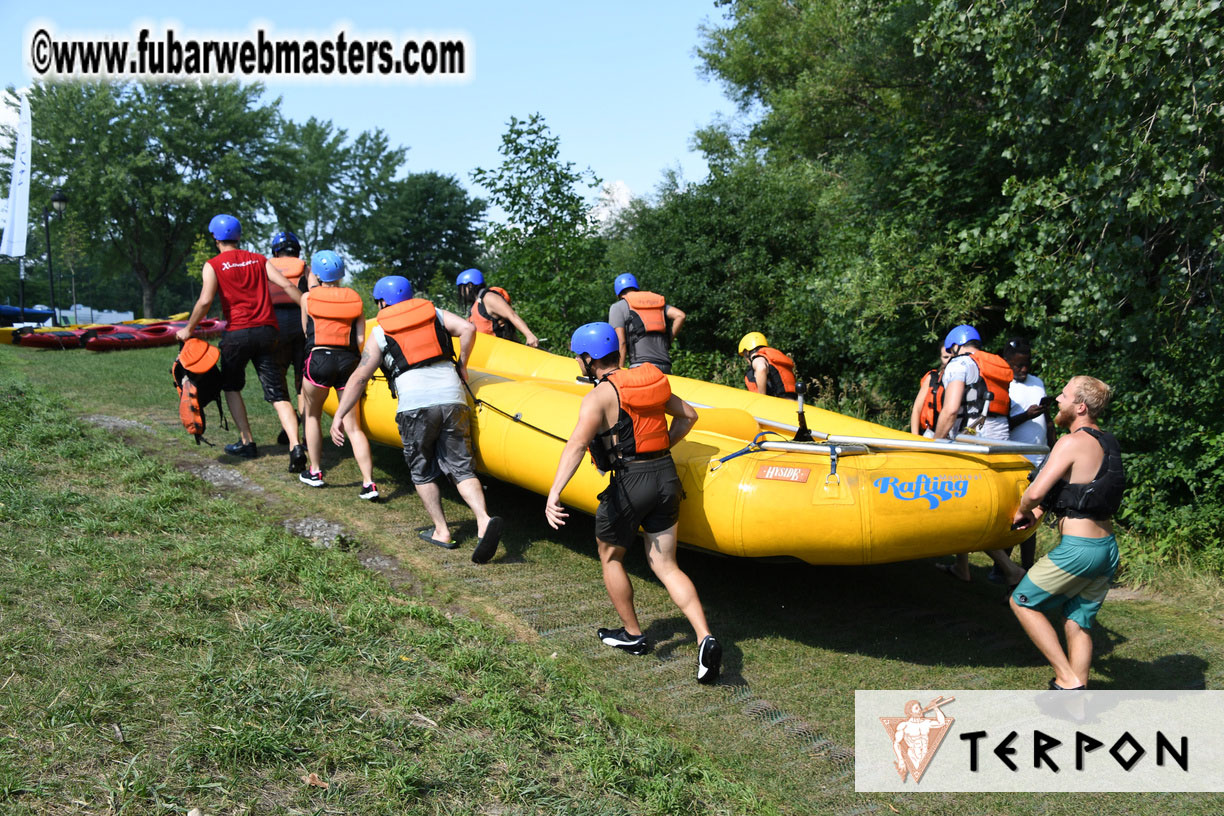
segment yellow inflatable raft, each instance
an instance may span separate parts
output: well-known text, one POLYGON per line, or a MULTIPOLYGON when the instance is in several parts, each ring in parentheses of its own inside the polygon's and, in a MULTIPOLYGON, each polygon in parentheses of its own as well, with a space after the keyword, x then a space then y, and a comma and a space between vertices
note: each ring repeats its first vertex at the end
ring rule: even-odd
MULTIPOLYGON (((1010 530, 1010 519, 1029 480, 1031 465, 1020 453, 1043 452, 1046 448, 985 441, 933 442, 868 422, 810 407, 804 412, 815 442, 793 443, 797 413, 795 402, 671 375, 672 391, 696 407, 700 417, 693 431, 672 451, 686 495, 681 507, 679 537, 685 545, 734 556, 793 557, 814 564, 862 564, 891 562, 1013 545, 1029 534, 1010 530)), ((473 424, 473 440, 481 472, 546 496, 562 449, 576 421, 580 401, 592 386, 576 381, 580 369, 572 357, 562 357, 487 335, 478 335, 469 362, 469 385, 477 403, 473 424)), ((397 448, 401 444, 395 420, 396 407, 384 380, 373 381, 363 401, 363 421, 371 439, 397 448)), ((593 515, 608 480, 587 460, 562 494, 563 504, 593 515)), ((330 414, 336 406, 334 394, 325 407, 330 414)))

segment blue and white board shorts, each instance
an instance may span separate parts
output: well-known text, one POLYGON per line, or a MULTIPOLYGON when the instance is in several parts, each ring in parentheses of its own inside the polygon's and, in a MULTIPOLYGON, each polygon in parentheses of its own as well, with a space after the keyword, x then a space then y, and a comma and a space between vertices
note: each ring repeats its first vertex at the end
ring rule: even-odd
POLYGON ((1063 616, 1079 625, 1082 629, 1089 630, 1105 598, 1119 562, 1117 542, 1114 536, 1095 538, 1064 535, 1056 548, 1036 563, 1016 587, 1011 596, 1017 605, 1043 611, 1061 608, 1063 616))

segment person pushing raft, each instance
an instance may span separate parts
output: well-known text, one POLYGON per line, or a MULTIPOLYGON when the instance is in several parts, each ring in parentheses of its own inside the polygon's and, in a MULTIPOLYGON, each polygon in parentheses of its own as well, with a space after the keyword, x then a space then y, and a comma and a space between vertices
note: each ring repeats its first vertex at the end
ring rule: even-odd
POLYGON ((653 364, 665 374, 671 374, 670 344, 682 327, 686 316, 682 310, 667 303, 663 295, 640 290, 636 277, 630 273, 623 273, 614 279, 614 292, 618 299, 609 309, 608 323, 615 329, 618 338, 622 364, 631 369, 648 362, 653 364))
POLYGON ((525 345, 538 349, 539 340, 510 304, 511 300, 509 293, 503 288, 486 286, 483 274, 479 269, 471 268, 460 273, 456 280, 459 301, 466 307, 470 307, 469 320, 479 333, 494 335, 503 339, 514 340, 516 329, 523 334, 525 345))
POLYGON ((470 429, 470 411, 465 395, 466 365, 476 332, 471 323, 448 311, 436 308, 430 300, 414 298, 411 283, 402 276, 385 276, 374 285, 373 296, 379 308, 378 325, 371 331, 360 363, 348 381, 331 426, 331 437, 337 445, 343 444, 342 420, 358 403, 375 371, 381 367, 398 402, 396 420, 412 480, 434 527, 419 533, 421 540, 449 550, 457 548, 443 511, 439 481, 447 475, 475 516, 478 540, 470 559, 475 563, 485 563, 495 555, 504 525, 503 518, 488 514, 482 486, 476 474, 470 429), (459 339, 460 353, 456 360, 451 337, 459 339))
MULTIPOLYGON (((321 416, 324 402, 333 387, 341 397, 351 373, 356 370, 365 335, 362 297, 354 290, 340 285, 345 273, 344 260, 334 251, 324 250, 314 254, 311 260, 311 270, 321 284, 302 295, 300 322, 305 344, 305 354, 303 395, 305 410, 305 434, 310 466, 298 477, 305 485, 322 488, 325 484, 321 466, 322 443, 321 416)), ((361 426, 361 406, 357 405, 341 419, 363 479, 359 495, 362 500, 376 500, 379 494, 372 475, 372 457, 369 442, 361 426)))
POLYGON ((1058 519, 1060 543, 1025 575, 1011 595, 1010 604, 1021 625, 1056 673, 1049 683, 1050 690, 1082 689, 1088 685, 1093 646, 1090 632, 1120 560, 1111 520, 1120 508, 1126 486, 1120 447, 1113 435, 1100 429, 1098 419, 1111 398, 1112 390, 1099 379, 1081 375, 1071 379, 1056 398, 1058 409, 1054 424, 1069 431, 1057 441, 1034 480, 1024 494, 1013 518, 1013 527, 1030 529, 1046 511, 1058 519), (1053 627, 1043 612, 1058 609, 1064 617, 1065 652, 1053 627))
POLYGON ((698 413, 671 391, 668 379, 650 362, 630 370, 620 369, 620 341, 609 323, 597 322, 582 326, 572 335, 571 346, 583 374, 597 384, 582 400, 576 425, 562 453, 545 508, 546 519, 555 530, 564 525, 568 514, 560 503, 560 495, 580 465, 588 448, 597 468, 613 473, 608 487, 601 495, 596 514, 596 537, 605 586, 623 625, 617 629, 597 629, 597 635, 604 644, 641 656, 651 645, 639 625, 634 606, 632 586, 622 561, 640 526, 645 531, 647 562, 694 629, 699 644, 697 682, 713 683, 720 673, 722 648, 711 634, 696 589, 676 561, 678 516, 683 492, 670 451, 693 427, 698 413), (669 429, 666 415, 674 417, 669 429))
POLYGON ((796 398, 796 386, 795 365, 793 359, 784 353, 769 346, 766 338, 761 332, 750 332, 741 339, 737 352, 750 364, 745 377, 745 385, 750 392, 791 399, 796 398))

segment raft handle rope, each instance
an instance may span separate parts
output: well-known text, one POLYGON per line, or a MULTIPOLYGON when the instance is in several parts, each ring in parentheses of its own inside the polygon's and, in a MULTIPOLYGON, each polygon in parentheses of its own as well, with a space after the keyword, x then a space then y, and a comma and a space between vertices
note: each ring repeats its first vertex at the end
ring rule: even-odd
POLYGON ((478 409, 482 406, 486 407, 518 424, 522 425, 555 440, 566 444, 569 440, 523 420, 521 412, 511 414, 486 401, 476 397, 469 384, 461 378, 465 388, 478 409))
POLYGON ((773 431, 761 431, 743 448, 721 458, 711 467, 710 472, 715 472, 726 462, 737 457, 751 453, 763 450, 760 444, 762 437, 772 434, 781 438, 786 439, 780 434, 773 431))
POLYGON ((840 477, 837 472, 838 458, 839 453, 837 447, 833 445, 829 445, 830 471, 825 480, 825 484, 828 485, 831 479, 834 479, 839 486, 841 483, 840 477))

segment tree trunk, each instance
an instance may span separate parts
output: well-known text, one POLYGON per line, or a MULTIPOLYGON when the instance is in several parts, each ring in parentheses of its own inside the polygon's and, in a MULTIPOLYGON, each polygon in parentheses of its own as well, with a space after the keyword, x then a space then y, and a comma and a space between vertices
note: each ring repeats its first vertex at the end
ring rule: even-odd
POLYGON ((132 265, 132 271, 141 288, 142 308, 142 318, 153 318, 154 300, 158 286, 157 282, 151 280, 147 266, 141 260, 135 259, 132 265))

